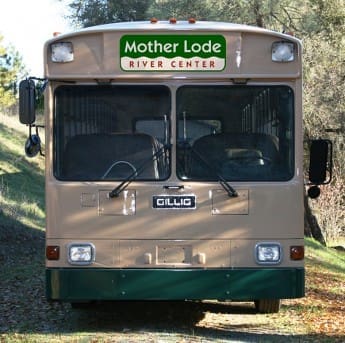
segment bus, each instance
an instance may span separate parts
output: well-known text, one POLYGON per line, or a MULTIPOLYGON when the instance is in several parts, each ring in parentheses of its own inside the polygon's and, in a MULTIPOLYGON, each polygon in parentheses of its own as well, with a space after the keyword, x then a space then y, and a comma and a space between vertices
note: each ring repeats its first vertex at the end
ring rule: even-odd
MULTIPOLYGON (((46 295, 49 300, 69 302, 76 306, 97 301, 166 300, 191 300, 254 301, 258 313, 278 312, 282 299, 303 297, 305 284, 304 253, 302 91, 302 43, 294 36, 255 27, 221 22, 201 22, 191 19, 187 21, 171 20, 106 24, 56 36, 46 43, 44 49, 45 156, 46 218, 46 295)), ((35 121, 36 77, 22 80, 20 87, 20 122, 29 125, 30 133, 24 149, 29 157, 41 151, 40 139, 35 121)), ((319 167, 320 158, 328 156, 328 144, 319 140, 313 162, 316 172, 311 171, 314 194, 325 179, 325 170, 319 167)))

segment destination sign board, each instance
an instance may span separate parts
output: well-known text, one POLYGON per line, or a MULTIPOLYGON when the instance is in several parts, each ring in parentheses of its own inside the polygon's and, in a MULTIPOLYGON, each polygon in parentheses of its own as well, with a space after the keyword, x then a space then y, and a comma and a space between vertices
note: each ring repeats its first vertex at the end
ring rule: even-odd
POLYGON ((220 71, 225 68, 226 58, 226 41, 223 35, 158 35, 125 35, 120 38, 120 59, 121 67, 123 71, 205 71, 205 72, 220 71))

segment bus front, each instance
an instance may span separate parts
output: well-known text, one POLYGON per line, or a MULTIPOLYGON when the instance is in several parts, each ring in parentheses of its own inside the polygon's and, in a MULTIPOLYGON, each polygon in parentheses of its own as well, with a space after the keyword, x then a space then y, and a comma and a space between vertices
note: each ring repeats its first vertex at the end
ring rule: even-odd
POLYGON ((301 46, 298 40, 290 36, 250 27, 221 23, 123 23, 100 26, 56 37, 45 44, 45 76, 49 82, 46 94, 46 199, 47 221, 46 243, 47 295, 49 299, 78 303, 99 300, 195 300, 206 299, 254 301, 261 312, 278 312, 280 299, 302 297, 304 292, 303 231, 303 194, 301 84, 301 46))

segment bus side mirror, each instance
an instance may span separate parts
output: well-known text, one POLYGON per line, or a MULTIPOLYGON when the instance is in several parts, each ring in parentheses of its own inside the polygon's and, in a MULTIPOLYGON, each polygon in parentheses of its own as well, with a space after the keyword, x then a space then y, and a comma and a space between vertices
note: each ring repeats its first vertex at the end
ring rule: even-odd
POLYGON ((20 82, 19 87, 19 118, 21 123, 30 125, 30 124, 34 123, 35 119, 35 100, 36 96, 35 91, 35 82, 31 79, 25 79, 20 82))
POLYGON ((31 158, 36 156, 40 151, 41 153, 41 141, 39 136, 37 135, 39 134, 30 134, 25 143, 25 152, 27 156, 31 158))
POLYGON ((331 182, 332 176, 332 142, 329 140, 318 139, 318 140, 311 140, 310 151, 309 176, 309 184, 314 185, 308 189, 308 195, 312 198, 317 198, 320 194, 320 190, 318 186, 323 184, 327 184, 331 182))

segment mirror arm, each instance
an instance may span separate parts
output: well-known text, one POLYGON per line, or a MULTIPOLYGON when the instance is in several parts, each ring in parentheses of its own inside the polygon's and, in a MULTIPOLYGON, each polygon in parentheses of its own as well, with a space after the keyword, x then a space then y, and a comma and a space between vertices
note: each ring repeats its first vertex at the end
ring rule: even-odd
MULTIPOLYGON (((39 128, 43 128, 46 126, 42 125, 35 125, 36 129, 36 135, 39 136, 39 131, 38 133, 39 128)), ((39 150, 40 156, 45 156, 45 155, 42 151, 42 147, 40 143, 40 147, 39 150)))
POLYGON ((43 94, 44 90, 45 90, 48 83, 48 79, 46 78, 30 77, 29 76, 28 80, 41 81, 43 81, 42 85, 40 86, 42 87, 37 88, 36 101, 39 97, 39 96, 43 94))

